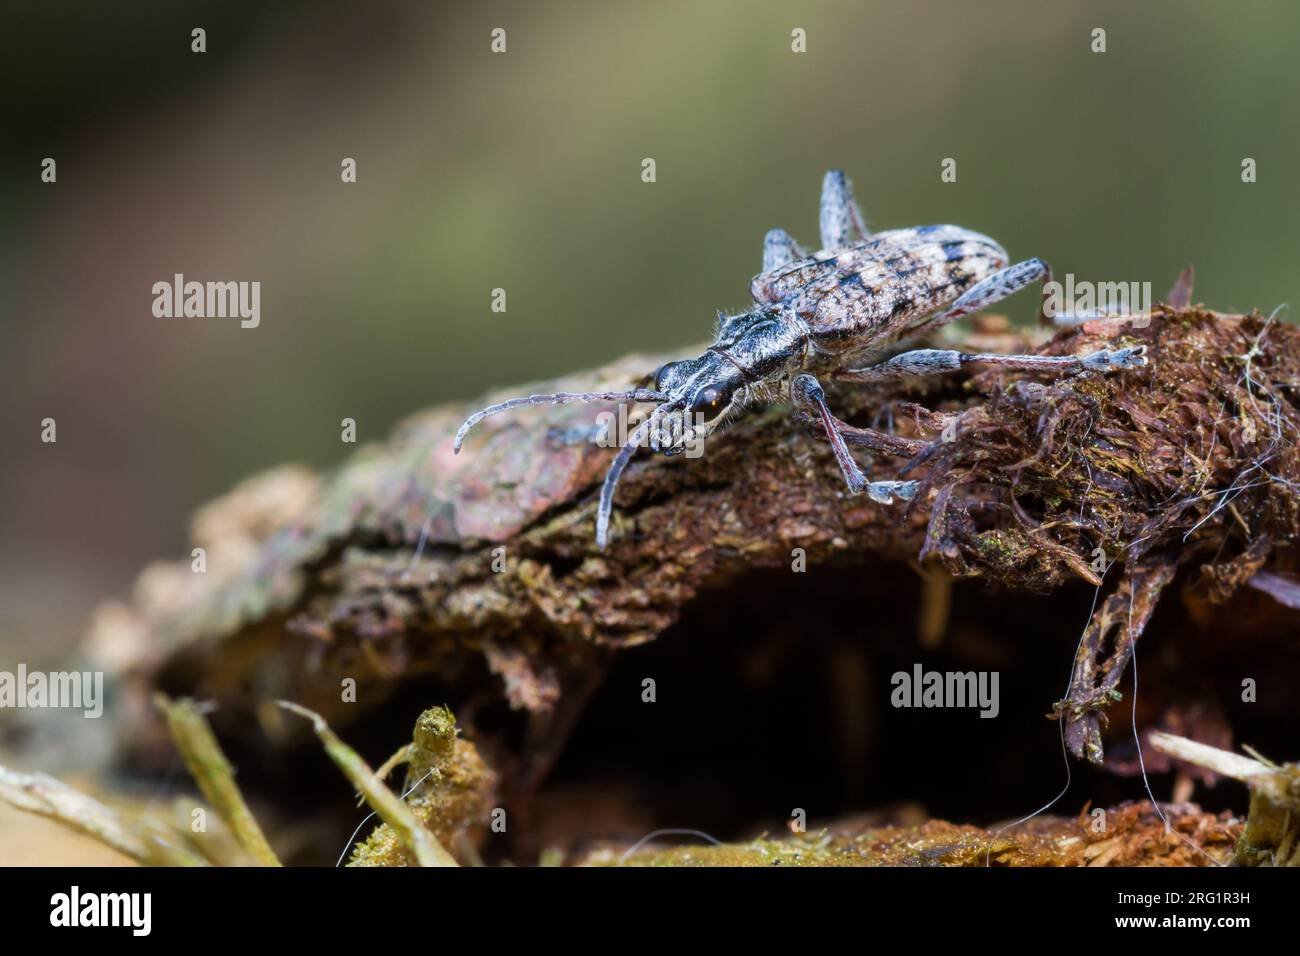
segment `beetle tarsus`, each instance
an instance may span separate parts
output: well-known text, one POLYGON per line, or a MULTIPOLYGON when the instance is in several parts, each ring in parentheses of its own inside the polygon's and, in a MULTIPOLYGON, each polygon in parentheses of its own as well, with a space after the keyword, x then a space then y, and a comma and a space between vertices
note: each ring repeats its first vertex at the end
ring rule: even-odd
POLYGON ((919 482, 914 480, 903 481, 886 480, 870 482, 867 487, 867 494, 873 500, 882 504, 893 504, 895 498, 904 501, 911 501, 915 496, 919 487, 919 482))
POLYGON ((1080 360, 1086 370, 1106 371, 1137 368, 1148 364, 1146 353, 1147 349, 1145 345, 1141 345, 1113 350, 1101 350, 1082 357, 1080 360))

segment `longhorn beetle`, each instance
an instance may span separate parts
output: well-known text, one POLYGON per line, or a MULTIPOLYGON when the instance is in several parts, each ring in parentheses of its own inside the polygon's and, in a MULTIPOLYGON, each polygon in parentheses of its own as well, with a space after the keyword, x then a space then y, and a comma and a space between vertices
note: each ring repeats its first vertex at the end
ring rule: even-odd
MULTIPOLYGON (((681 451, 687 441, 708 436, 750 403, 776 400, 787 392, 796 406, 819 416, 851 494, 862 493, 883 504, 914 497, 917 481, 868 480, 850 454, 816 376, 861 383, 945 373, 976 362, 1061 372, 1109 371, 1146 365, 1145 346, 1098 351, 1082 356, 1007 355, 927 348, 913 349, 871 364, 871 356, 895 341, 913 338, 986 307, 1035 282, 1050 282, 1050 268, 1037 257, 1009 266, 1006 250, 987 236, 953 225, 934 225, 869 233, 843 171, 831 170, 824 177, 820 206, 821 250, 809 256, 783 229, 771 229, 764 238, 762 270, 749 284, 755 306, 739 315, 720 315, 715 340, 699 357, 666 363, 648 380, 652 386, 613 391, 537 394, 492 405, 471 415, 456 433, 454 448, 457 453, 470 429, 484 418, 518 407, 578 402, 627 401, 657 405, 624 442, 604 478, 597 516, 596 539, 599 549, 606 546, 614 493, 622 474, 638 446, 674 418, 673 439, 654 446, 669 455, 681 451)), ((1045 297, 1041 318, 1048 322, 1045 297)))

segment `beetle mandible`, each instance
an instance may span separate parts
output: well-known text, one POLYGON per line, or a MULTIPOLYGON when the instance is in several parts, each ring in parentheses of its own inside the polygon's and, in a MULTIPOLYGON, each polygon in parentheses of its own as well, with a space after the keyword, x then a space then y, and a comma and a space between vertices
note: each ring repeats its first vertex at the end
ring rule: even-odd
MULTIPOLYGON (((596 534, 598 548, 606 548, 615 487, 636 449, 653 434, 657 449, 673 455, 689 442, 711 435, 748 404, 775 400, 788 393, 794 404, 819 416, 851 494, 864 493, 882 505, 914 497, 917 481, 869 480, 848 451, 817 376, 861 383, 945 373, 975 362, 1062 372, 1110 371, 1146 365, 1145 346, 1098 351, 1082 356, 1009 355, 928 348, 912 349, 874 363, 870 359, 892 343, 915 338, 1003 299, 1036 281, 1051 282, 1050 268, 1037 257, 1010 266, 1006 251, 988 236, 954 225, 934 225, 869 233, 843 171, 831 170, 824 176, 820 206, 821 249, 810 256, 782 229, 773 229, 764 236, 762 271, 750 281, 754 307, 736 316, 720 315, 715 340, 700 356, 664 364, 650 379, 652 387, 600 392, 564 392, 526 396, 492 405, 470 416, 457 432, 453 448, 458 452, 469 430, 483 418, 522 406, 607 401, 654 403, 656 407, 629 435, 612 462, 601 489, 596 534), (673 425, 667 442, 660 439, 670 419, 673 425)), ((1040 318, 1049 322, 1045 298, 1040 318)))

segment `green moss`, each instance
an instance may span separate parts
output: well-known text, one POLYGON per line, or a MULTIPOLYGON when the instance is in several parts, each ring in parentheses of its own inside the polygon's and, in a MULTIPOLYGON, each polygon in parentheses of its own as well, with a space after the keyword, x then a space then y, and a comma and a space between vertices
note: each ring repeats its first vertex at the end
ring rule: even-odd
MULTIPOLYGON (((476 859, 476 849, 485 836, 495 800, 496 776, 482 759, 474 745, 460 737, 453 713, 446 706, 426 709, 417 719, 410 746, 403 749, 395 762, 407 762, 404 798, 413 815, 459 858, 476 859)), ((388 824, 380 824, 353 852, 349 866, 406 866, 414 864, 414 859, 388 824)))
POLYGON ((934 820, 915 827, 883 827, 792 835, 782 839, 763 838, 734 844, 657 847, 630 854, 611 849, 594 852, 580 862, 603 866, 815 866, 998 867, 1051 866, 1083 866, 1102 857, 1119 865, 1202 865, 1227 858, 1239 824, 1191 809, 1174 816, 1173 823, 1190 840, 1171 843, 1163 838, 1165 823, 1145 802, 1134 802, 1110 810, 1108 831, 1098 834, 1081 818, 1039 818, 999 832, 934 820), (1187 845, 1194 840, 1205 852, 1187 845))

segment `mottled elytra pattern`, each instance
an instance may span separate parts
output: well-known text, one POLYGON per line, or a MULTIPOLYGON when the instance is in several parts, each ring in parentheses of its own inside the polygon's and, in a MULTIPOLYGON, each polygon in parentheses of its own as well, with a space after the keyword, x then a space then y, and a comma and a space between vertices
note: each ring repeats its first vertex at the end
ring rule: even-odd
POLYGON ((810 257, 784 229, 771 229, 763 239, 762 272, 750 282, 755 307, 736 316, 721 316, 713 344, 699 357, 668 363, 655 373, 650 388, 534 395, 489 406, 469 418, 456 435, 457 452, 469 430, 482 419, 520 406, 606 400, 655 403, 655 409, 626 437, 606 476, 597 513, 597 544, 605 548, 616 485, 636 449, 645 442, 670 455, 711 434, 748 405, 785 395, 820 419, 850 492, 886 504, 916 495, 916 481, 870 481, 851 456, 816 373, 859 383, 903 375, 938 375, 977 361, 1057 372, 1102 372, 1145 364, 1144 347, 1100 351, 1083 357, 969 354, 949 350, 917 349, 871 365, 869 358, 885 346, 926 332, 987 306, 1051 275, 1045 263, 1035 258, 1009 267, 1007 252, 994 240, 956 225, 934 225, 870 234, 845 174, 833 169, 824 177, 819 219, 822 249, 810 257), (865 367, 849 368, 854 361, 869 361, 865 367))
POLYGON ((879 342, 896 340, 911 325, 953 301, 966 290, 1008 264, 1006 251, 990 238, 954 225, 938 225, 881 232, 842 248, 827 250, 763 273, 752 279, 750 291, 756 303, 771 305, 796 315, 810 326, 814 346, 827 351, 862 350, 879 342))

